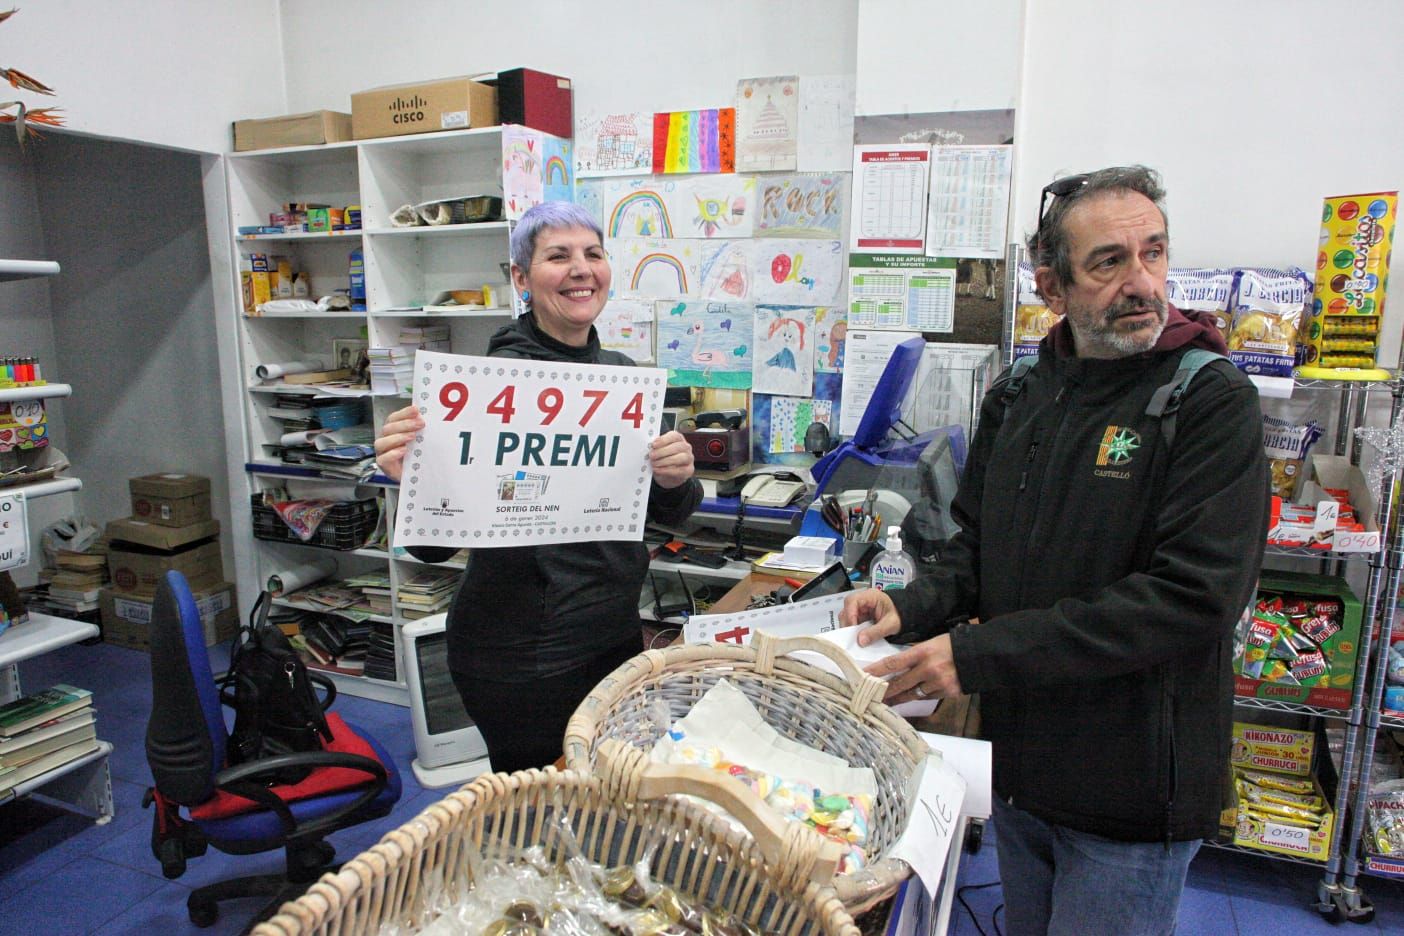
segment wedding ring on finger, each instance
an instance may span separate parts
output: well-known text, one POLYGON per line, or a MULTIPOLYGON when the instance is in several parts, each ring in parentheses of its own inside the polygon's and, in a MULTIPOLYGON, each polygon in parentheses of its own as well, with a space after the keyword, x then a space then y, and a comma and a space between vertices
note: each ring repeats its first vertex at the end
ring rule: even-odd
POLYGON ((929 695, 920 684, 913 687, 913 691, 917 698, 924 699, 929 695))

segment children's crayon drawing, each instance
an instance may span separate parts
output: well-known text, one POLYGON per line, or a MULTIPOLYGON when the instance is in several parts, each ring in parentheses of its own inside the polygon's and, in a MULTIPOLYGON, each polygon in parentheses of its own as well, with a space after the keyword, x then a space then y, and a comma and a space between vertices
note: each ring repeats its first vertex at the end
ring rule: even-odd
MULTIPOLYGON (((784 464, 811 467, 814 458, 806 452, 770 452, 772 403, 776 400, 793 399, 789 397, 767 395, 763 393, 752 393, 750 397, 751 419, 751 461, 756 464, 784 464)), ((824 373, 816 372, 814 376, 814 388, 811 398, 818 403, 828 404, 830 428, 839 425, 841 416, 842 376, 836 373, 824 373)))
POLYGON ((735 108, 721 108, 704 110, 655 113, 653 118, 652 171, 656 174, 689 173, 730 173, 735 171, 735 108))
POLYGON ((750 299, 754 280, 746 240, 711 240, 699 244, 699 283, 697 294, 700 298, 725 302, 742 302, 750 299))
POLYGON ((676 299, 696 297, 698 284, 698 245, 706 242, 682 239, 659 239, 621 238, 605 240, 613 271, 612 298, 676 299))
POLYGON ((517 220, 530 208, 542 201, 544 197, 541 133, 519 126, 509 125, 502 128, 503 163, 503 195, 506 219, 517 220))
POLYGON ((770 400, 769 453, 801 453, 806 451, 805 435, 810 425, 817 422, 832 428, 832 401, 782 396, 773 396, 770 400))
POLYGON ((744 389, 752 386, 754 310, 753 306, 710 302, 663 301, 655 304, 658 366, 669 368, 669 385, 744 389))
POLYGON ((584 177, 644 173, 652 170, 653 114, 645 112, 605 114, 578 112, 575 124, 576 135, 574 149, 576 177, 584 177))
POLYGON ((594 323, 602 347, 621 352, 629 356, 637 363, 648 363, 653 361, 654 307, 652 301, 624 300, 610 300, 594 323))
POLYGON ((815 308, 815 373, 842 373, 847 331, 847 312, 845 308, 838 306, 815 308))
POLYGON ((599 199, 604 229, 608 237, 702 238, 751 237, 756 179, 733 175, 722 175, 649 179, 613 180, 599 185, 599 199))
POLYGON ((797 76, 742 79, 738 82, 736 96, 736 171, 762 171, 795 170, 797 163, 799 80, 797 76))
POLYGON ((812 395, 814 368, 814 308, 762 305, 756 307, 754 327, 755 351, 753 370, 753 387, 756 392, 793 396, 808 397, 812 395))
POLYGON ((837 298, 845 276, 843 245, 841 241, 773 239, 756 239, 744 242, 752 275, 751 297, 755 302, 790 305, 828 305, 837 298))
POLYGON ((780 176, 767 176, 759 178, 755 224, 755 237, 839 239, 845 237, 844 210, 848 202, 846 180, 846 174, 797 174, 780 176))
POLYGON ((572 197, 573 181, 572 142, 544 133, 541 137, 542 147, 542 167, 543 199, 549 201, 570 201, 572 197))

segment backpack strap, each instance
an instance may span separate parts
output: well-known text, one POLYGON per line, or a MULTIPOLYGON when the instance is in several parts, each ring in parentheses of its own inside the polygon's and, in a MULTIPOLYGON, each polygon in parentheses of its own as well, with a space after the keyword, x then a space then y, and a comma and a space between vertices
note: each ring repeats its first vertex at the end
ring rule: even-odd
POLYGON ((1034 367, 1038 359, 1036 355, 1026 355, 1015 360, 999 380, 1003 383, 1000 399, 1002 405, 1006 410, 1015 401, 1022 389, 1024 381, 1029 371, 1034 367))
POLYGON ((1167 450, 1172 448, 1176 430, 1176 413, 1191 382, 1200 369, 1216 360, 1229 360, 1225 355, 1202 348, 1191 348, 1182 357, 1173 378, 1154 392, 1144 413, 1160 420, 1161 434, 1167 450))

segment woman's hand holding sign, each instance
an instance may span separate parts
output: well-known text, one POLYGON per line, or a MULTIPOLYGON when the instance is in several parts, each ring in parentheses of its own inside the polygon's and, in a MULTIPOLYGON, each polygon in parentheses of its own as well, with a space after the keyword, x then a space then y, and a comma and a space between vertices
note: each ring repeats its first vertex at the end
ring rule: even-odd
POLYGON ((412 405, 393 412, 380 429, 374 444, 377 464, 382 474, 397 482, 401 480, 403 462, 409 443, 413 441, 417 433, 424 428, 425 422, 412 405))
POLYGON ((667 489, 675 488, 687 482, 694 475, 694 458, 691 446, 683 435, 676 431, 670 431, 654 439, 650 444, 649 459, 652 466, 654 479, 660 487, 667 489))

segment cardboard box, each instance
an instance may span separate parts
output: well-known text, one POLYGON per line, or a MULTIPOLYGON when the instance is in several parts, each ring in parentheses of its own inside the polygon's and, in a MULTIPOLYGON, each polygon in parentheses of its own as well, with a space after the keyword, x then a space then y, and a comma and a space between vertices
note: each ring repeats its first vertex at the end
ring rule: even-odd
POLYGON ((352 116, 346 113, 322 110, 312 112, 271 118, 240 120, 233 123, 234 151, 239 152, 261 149, 320 144, 352 140, 352 116))
POLYGON ((498 121, 496 89, 467 78, 460 77, 370 89, 352 95, 352 131, 355 139, 434 132, 496 125, 498 121))
POLYGON ((500 71, 492 82, 497 88, 499 116, 502 123, 526 126, 566 139, 574 138, 572 88, 570 79, 525 68, 500 71))
POLYGON ((1298 685, 1244 676, 1242 647, 1234 659, 1235 694, 1242 697, 1268 699, 1342 710, 1349 709, 1362 623, 1362 610, 1360 602, 1343 578, 1332 576, 1264 570, 1259 579, 1259 594, 1265 593, 1320 597, 1338 600, 1342 607, 1339 630, 1318 642, 1326 668, 1325 672, 1298 685))
MULTIPOLYGON (((128 594, 109 587, 100 591, 100 609, 104 642, 131 648, 149 651, 152 597, 128 594)), ((240 620, 234 598, 234 585, 216 580, 199 588, 192 585, 192 592, 199 610, 207 646, 232 638, 238 630, 240 620)))
POLYGON ((109 521, 106 527, 107 540, 120 544, 127 543, 168 551, 176 550, 198 541, 218 537, 220 530, 219 521, 212 518, 182 527, 172 527, 129 518, 109 521))
POLYGON ((206 477, 177 473, 163 473, 129 479, 133 518, 167 526, 182 527, 210 518, 210 481, 206 477))
POLYGON ((1315 738, 1313 731, 1297 731, 1268 726, 1236 722, 1233 726, 1230 762, 1233 767, 1254 770, 1266 770, 1297 776, 1308 776, 1311 772, 1315 738))
POLYGON ((218 539, 209 539, 180 550, 164 550, 127 543, 113 543, 109 545, 108 562, 111 579, 116 589, 129 594, 146 598, 153 596, 161 579, 167 571, 180 571, 194 588, 223 580, 223 560, 218 539))
POLYGON ((1312 314, 1304 333, 1307 366, 1323 368, 1375 368, 1384 317, 1387 284, 1398 205, 1398 192, 1389 191, 1324 198, 1312 314))
POLYGON ((1381 546, 1381 535, 1376 522, 1376 506, 1363 473, 1344 456, 1314 454, 1309 457, 1307 480, 1303 483, 1302 501, 1317 504, 1317 527, 1322 530, 1321 538, 1326 548, 1339 552, 1378 552, 1381 546), (1347 490, 1358 522, 1364 527, 1363 531, 1338 530, 1335 523, 1339 505, 1332 496, 1326 493, 1326 488, 1347 490))

